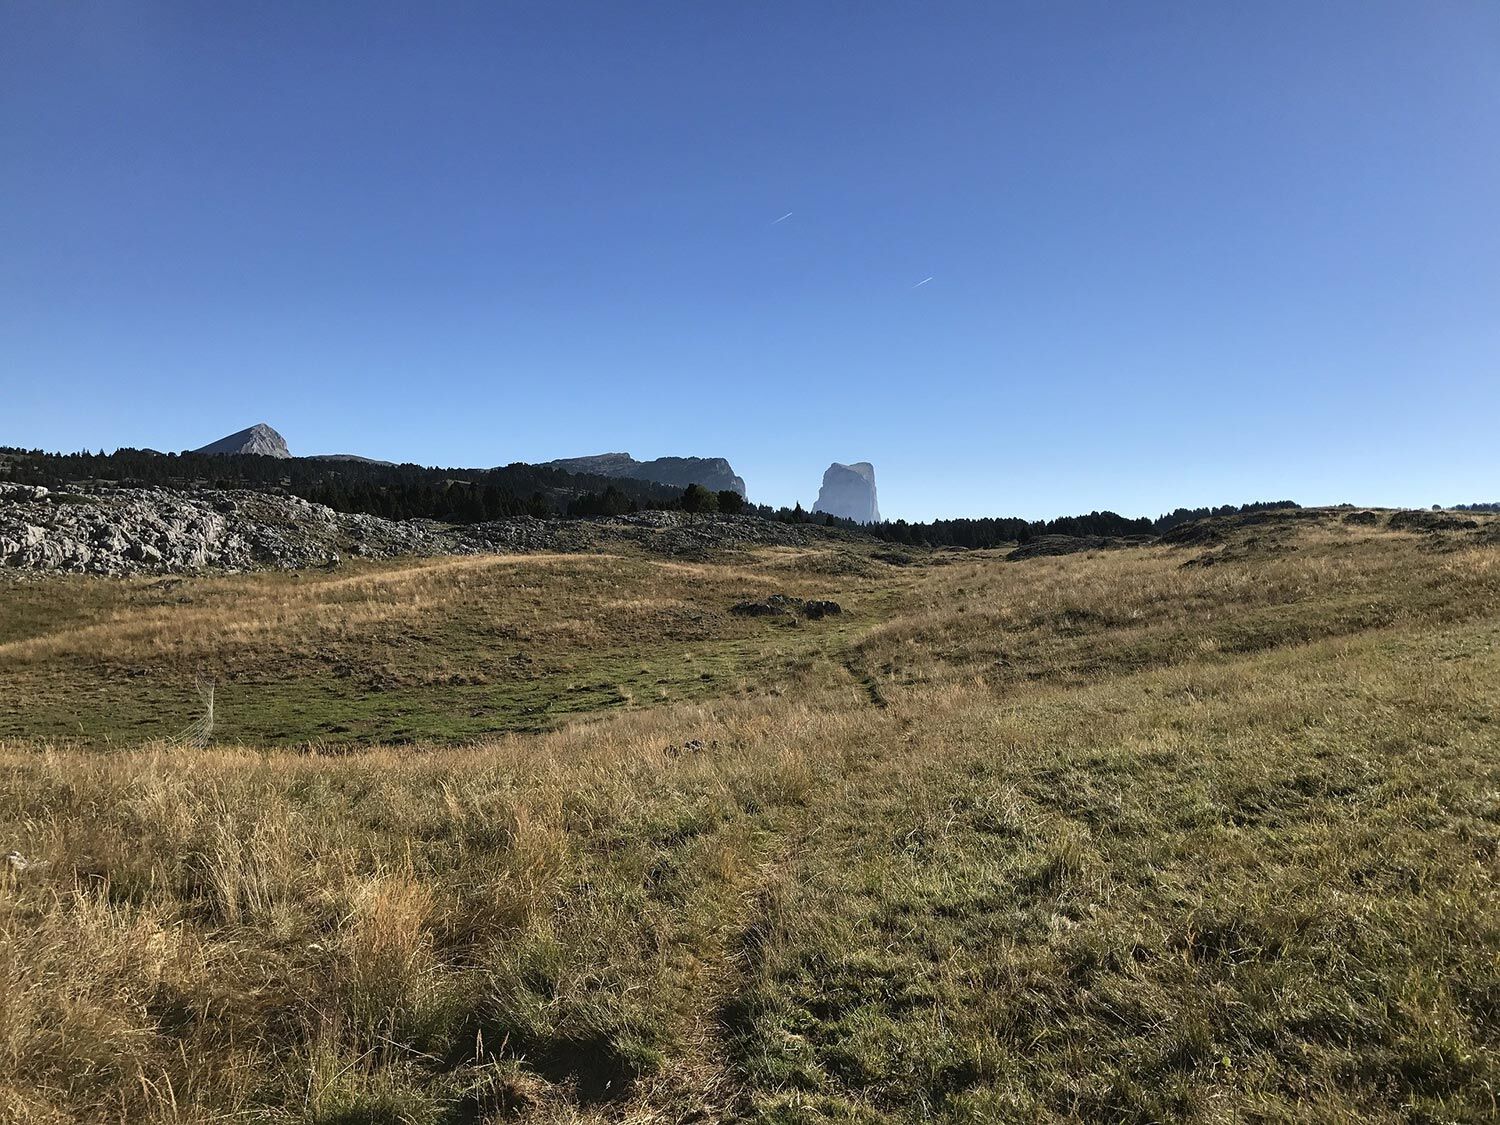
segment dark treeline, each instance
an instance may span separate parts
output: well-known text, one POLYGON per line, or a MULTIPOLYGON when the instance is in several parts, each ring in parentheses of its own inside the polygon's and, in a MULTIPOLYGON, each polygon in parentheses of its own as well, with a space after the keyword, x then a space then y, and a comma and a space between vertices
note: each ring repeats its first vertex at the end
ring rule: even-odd
POLYGON ((1465 511, 1488 512, 1500 512, 1500 502, 1480 502, 1468 504, 1459 504, 1454 506, 1454 510, 1465 511))
POLYGON ((1202 518, 1300 506, 1291 501, 1272 501, 1191 509, 1180 508, 1156 518, 1126 517, 1110 511, 1097 511, 1082 515, 1035 521, 1014 517, 963 518, 914 523, 898 520, 865 527, 867 533, 891 542, 919 545, 983 548, 1012 543, 1025 543, 1044 535, 1120 537, 1160 535, 1179 524, 1202 518))
POLYGON ((58 489, 97 483, 182 489, 211 488, 272 490, 292 494, 341 512, 370 514, 392 519, 424 518, 464 524, 518 516, 582 518, 625 515, 650 510, 744 513, 784 522, 811 523, 857 531, 888 542, 916 546, 982 548, 1025 542, 1044 535, 1125 537, 1159 535, 1180 523, 1207 517, 1298 506, 1290 500, 1176 510, 1153 519, 1127 517, 1108 511, 1034 521, 1016 517, 959 518, 916 523, 900 520, 864 525, 803 509, 750 504, 733 491, 714 492, 696 484, 684 489, 640 480, 609 478, 520 463, 493 469, 458 469, 310 458, 282 459, 249 455, 160 454, 147 450, 62 454, 0 447, 0 475, 9 481, 58 489))
POLYGON ((395 519, 424 518, 464 523, 524 515, 540 517, 607 513, 573 509, 605 497, 621 511, 674 506, 680 501, 681 489, 639 480, 620 480, 519 463, 495 469, 459 469, 311 458, 277 458, 249 455, 163 454, 126 448, 113 452, 57 454, 1 448, 7 480, 62 489, 87 482, 182 489, 202 488, 274 490, 295 495, 341 512, 362 513, 395 519))
MULTIPOLYGON (((898 520, 866 525, 820 513, 809 513, 801 507, 773 509, 767 506, 744 506, 747 512, 778 521, 815 523, 855 531, 889 542, 915 546, 981 548, 1028 542, 1044 535, 1118 537, 1159 535, 1182 523, 1201 518, 1300 507, 1294 501, 1273 501, 1190 509, 1180 508, 1153 519, 1145 517, 1130 518, 1108 511, 1036 521, 1015 517, 958 518, 919 523, 898 520)), ((706 510, 689 502, 677 505, 692 510, 706 510)), ((728 494, 736 504, 742 503, 735 494, 728 494)), ((688 489, 689 498, 697 486, 688 489)))
POLYGON ((1115 536, 1152 535, 1153 522, 1146 518, 1128 518, 1109 511, 1085 514, 1044 521, 1030 521, 1017 517, 962 518, 939 520, 928 523, 909 523, 903 520, 885 522, 866 529, 879 538, 902 544, 983 548, 1012 543, 1025 543, 1041 535, 1087 536, 1115 536))

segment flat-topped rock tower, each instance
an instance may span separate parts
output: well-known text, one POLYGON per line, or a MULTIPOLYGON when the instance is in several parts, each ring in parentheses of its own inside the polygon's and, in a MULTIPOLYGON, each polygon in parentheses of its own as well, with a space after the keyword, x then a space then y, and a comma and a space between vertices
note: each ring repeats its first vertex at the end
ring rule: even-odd
POLYGON ((868 461, 850 464, 834 463, 825 471, 818 497, 813 508, 813 512, 821 512, 863 523, 880 523, 874 469, 868 461))

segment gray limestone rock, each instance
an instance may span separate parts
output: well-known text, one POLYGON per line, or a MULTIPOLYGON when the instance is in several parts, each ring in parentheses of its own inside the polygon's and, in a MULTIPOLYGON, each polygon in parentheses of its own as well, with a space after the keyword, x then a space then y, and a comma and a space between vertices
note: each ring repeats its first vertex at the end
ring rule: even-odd
POLYGON ((813 508, 814 512, 828 513, 840 518, 848 518, 860 523, 880 523, 874 469, 867 461, 852 464, 833 463, 825 472, 819 494, 813 508))
POLYGON ((189 491, 85 484, 63 495, 28 486, 0 484, 0 579, 47 571, 107 575, 330 566, 333 559, 538 551, 589 551, 628 543, 662 556, 695 557, 762 546, 798 546, 843 540, 847 532, 762 519, 755 516, 657 511, 587 520, 547 520, 523 517, 454 526, 421 519, 395 521, 358 513, 340 513, 294 496, 271 492, 199 489, 189 491))
POLYGON ((239 455, 258 455, 279 458, 288 458, 292 456, 286 442, 279 433, 263 422, 250 427, 192 451, 201 454, 239 455))

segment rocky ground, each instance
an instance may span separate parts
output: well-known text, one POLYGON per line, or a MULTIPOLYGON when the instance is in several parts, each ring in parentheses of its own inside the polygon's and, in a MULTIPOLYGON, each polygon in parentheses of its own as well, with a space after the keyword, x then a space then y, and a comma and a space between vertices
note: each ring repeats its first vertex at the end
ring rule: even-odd
POLYGON ((1008 552, 1005 557, 1010 561, 1021 561, 1026 559, 1065 555, 1088 551, 1121 549, 1148 545, 1156 540, 1153 536, 1132 536, 1122 537, 1042 535, 1008 552))
MULTIPOLYGON (((667 556, 701 558, 731 550, 765 546, 797 547, 840 541, 870 543, 855 533, 813 525, 780 523, 756 517, 653 511, 618 517, 564 520, 522 517, 467 525, 450 525, 428 520, 395 521, 367 515, 340 513, 294 496, 252 491, 96 487, 60 492, 40 487, 0 483, 0 574, 65 572, 107 575, 302 568, 336 565, 346 557, 382 558, 501 552, 582 552, 632 545, 667 556)), ((1299 522, 1339 523, 1421 533, 1434 551, 1473 541, 1500 542, 1500 517, 1448 512, 1303 509, 1198 520, 1173 529, 1158 539, 1043 536, 1006 554, 1012 560, 1142 546, 1150 543, 1211 549, 1200 564, 1230 560, 1222 548, 1231 538, 1240 546, 1270 549, 1299 522)), ((887 549, 872 556, 889 560, 906 558, 887 549)))
POLYGON ((677 512, 654 512, 597 520, 547 520, 517 518, 456 527, 425 520, 394 521, 366 515, 340 513, 293 496, 245 491, 107 488, 61 493, 38 487, 0 484, 0 568, 23 572, 54 571, 107 575, 336 565, 345 556, 384 558, 400 556, 530 551, 586 551, 615 542, 634 542, 656 553, 683 556, 758 545, 798 546, 844 533, 747 517, 699 516, 677 512))

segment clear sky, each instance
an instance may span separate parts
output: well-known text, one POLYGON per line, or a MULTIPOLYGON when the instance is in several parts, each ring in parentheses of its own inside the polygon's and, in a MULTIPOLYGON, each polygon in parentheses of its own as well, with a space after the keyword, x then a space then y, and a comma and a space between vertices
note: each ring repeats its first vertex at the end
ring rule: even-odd
POLYGON ((873 461, 887 517, 1124 511, 1271 498, 1419 505, 1500 498, 1500 5, 1491 0, 1203 2, 785 2, 181 3, 0 0, 0 445, 185 449, 266 420, 301 453, 344 451, 430 464, 483 465, 610 451, 728 456, 758 501, 810 504, 829 461, 873 461))

